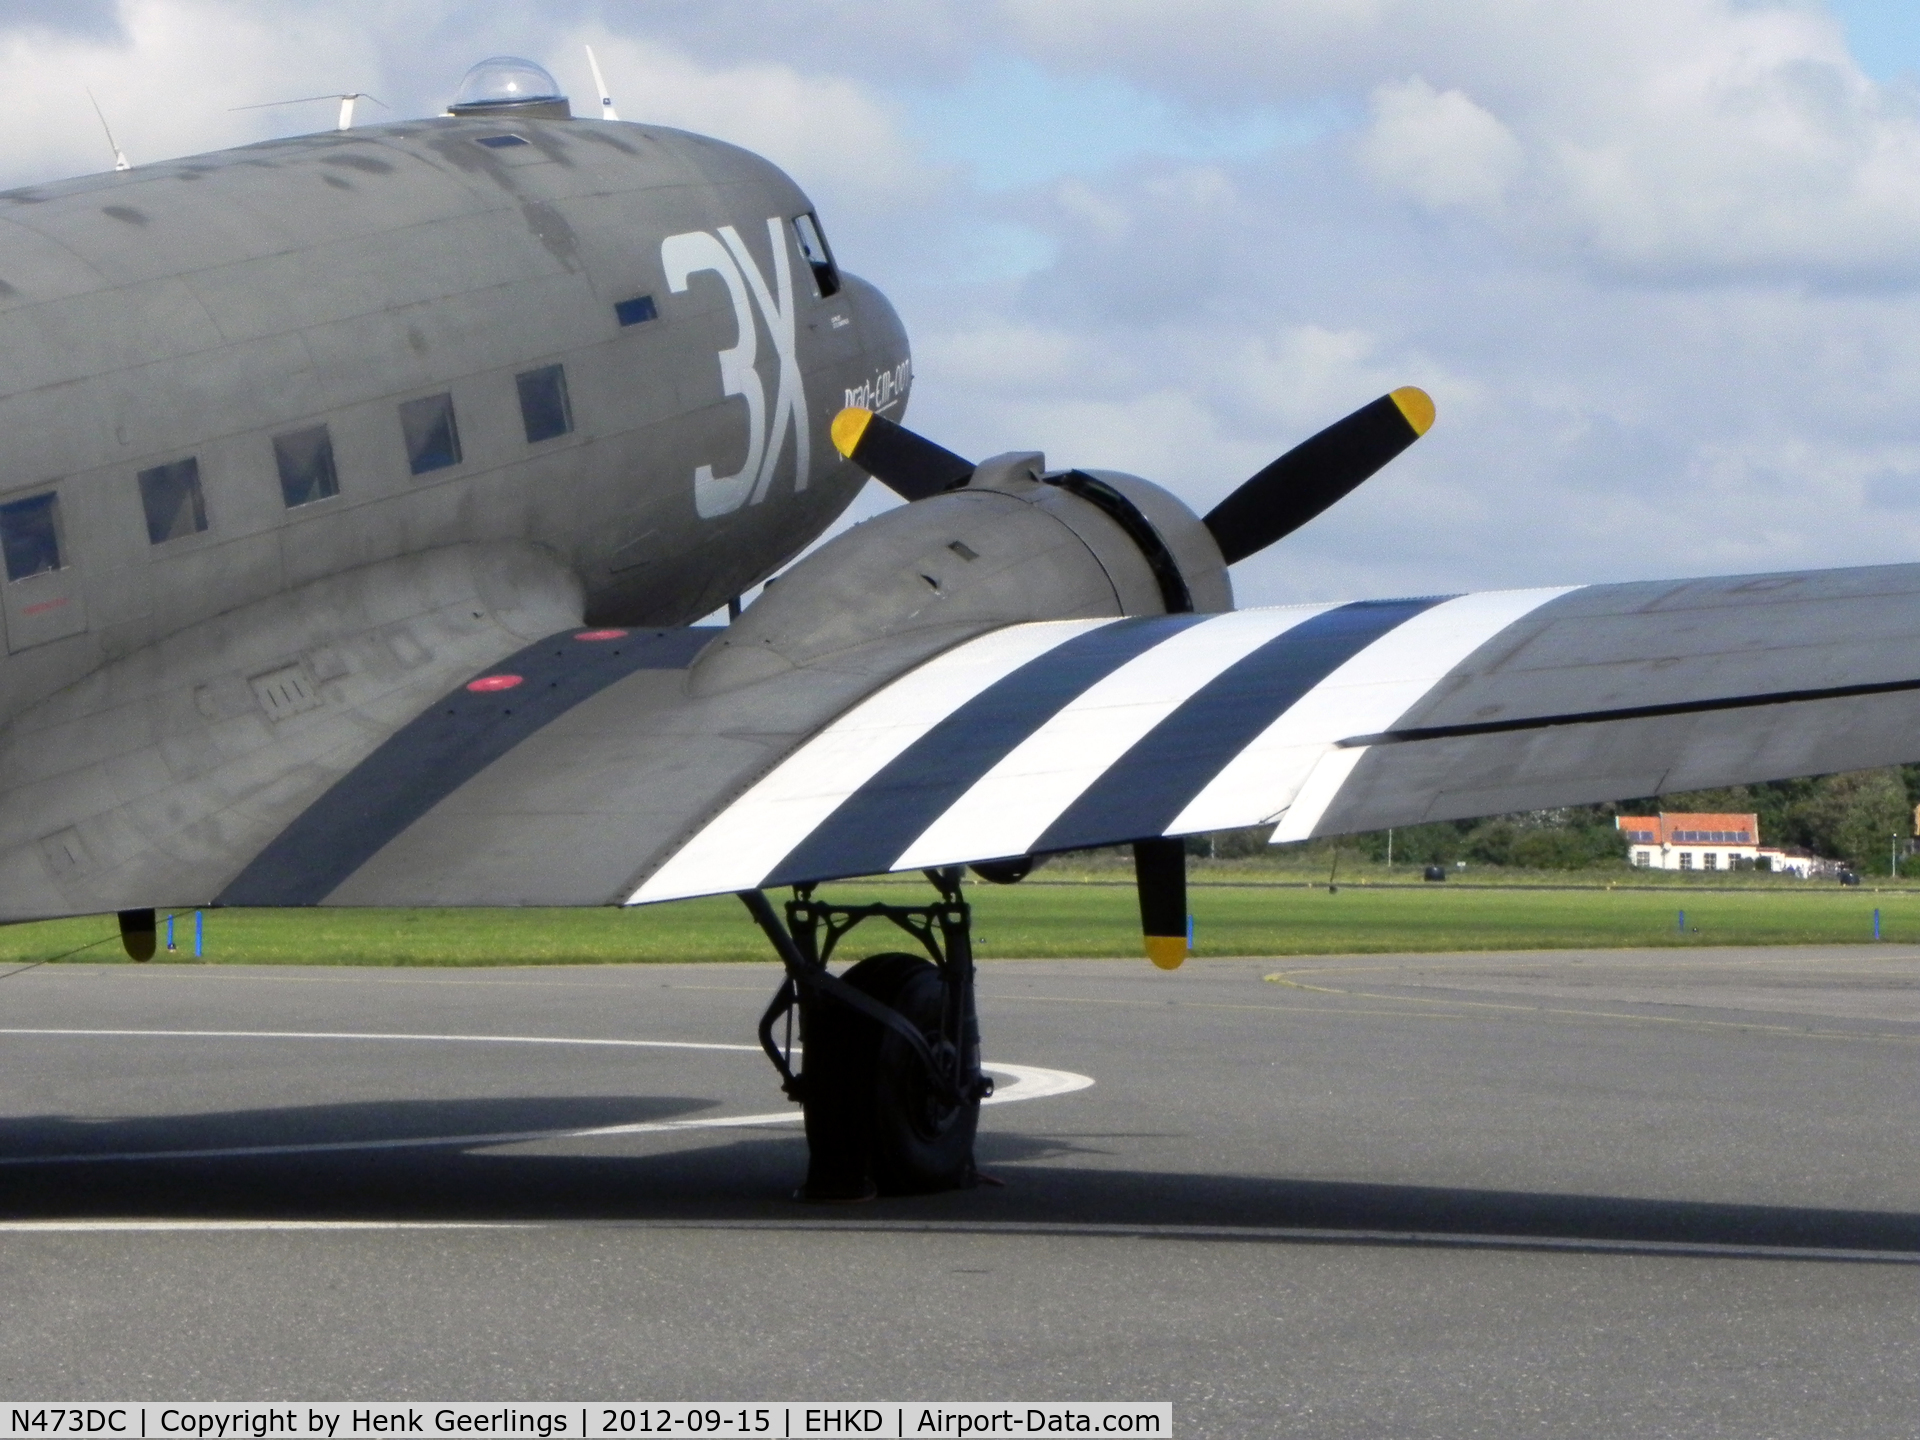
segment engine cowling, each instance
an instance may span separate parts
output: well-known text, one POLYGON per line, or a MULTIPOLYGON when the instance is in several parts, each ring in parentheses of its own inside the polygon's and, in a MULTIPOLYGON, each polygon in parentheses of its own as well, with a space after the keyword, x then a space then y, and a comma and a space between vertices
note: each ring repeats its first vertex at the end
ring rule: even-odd
POLYGON ((911 658, 931 655, 989 629, 1020 622, 1232 609, 1232 590, 1219 546, 1201 519, 1171 493, 1139 477, 1106 471, 1048 471, 1038 452, 1017 452, 980 463, 963 486, 882 514, 833 540, 780 576, 702 656, 689 677, 696 694, 719 693, 886 638, 911 658))

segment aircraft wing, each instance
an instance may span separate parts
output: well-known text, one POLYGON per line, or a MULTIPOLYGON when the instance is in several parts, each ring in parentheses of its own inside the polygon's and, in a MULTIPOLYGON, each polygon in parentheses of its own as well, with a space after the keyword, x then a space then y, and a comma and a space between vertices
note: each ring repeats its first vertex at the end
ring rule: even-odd
POLYGON ((1920 760, 1920 564, 1830 571, 999 626, 941 645, 896 636, 717 693, 702 693, 695 656, 720 631, 635 632, 612 641, 564 631, 488 669, 521 677, 509 688, 464 685, 377 747, 245 866, 219 897, 230 904, 595 904, 651 901, 982 860, 1277 821, 1280 840, 1920 760))

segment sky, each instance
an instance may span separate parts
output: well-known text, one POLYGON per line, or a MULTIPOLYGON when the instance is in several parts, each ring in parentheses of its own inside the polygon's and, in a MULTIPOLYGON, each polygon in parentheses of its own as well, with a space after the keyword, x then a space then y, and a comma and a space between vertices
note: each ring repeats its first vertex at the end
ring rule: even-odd
POLYGON ((111 164, 89 91, 135 164, 328 126, 333 107, 233 108, 292 96, 366 90, 363 120, 437 113, 475 59, 518 52, 548 65, 587 114, 593 94, 582 46, 594 45, 623 117, 697 129, 766 153, 810 192, 841 262, 884 288, 908 325, 918 375, 909 423, 962 454, 1041 448, 1053 464, 1123 469, 1156 480, 1202 512, 1279 452, 1390 388, 1419 383, 1439 404, 1435 430, 1359 492, 1234 573, 1242 604, 1907 561, 1920 558, 1920 7, 1903 0, 889 0, 0 0, 0 54, 14 90, 0 184, 38 182, 111 164))

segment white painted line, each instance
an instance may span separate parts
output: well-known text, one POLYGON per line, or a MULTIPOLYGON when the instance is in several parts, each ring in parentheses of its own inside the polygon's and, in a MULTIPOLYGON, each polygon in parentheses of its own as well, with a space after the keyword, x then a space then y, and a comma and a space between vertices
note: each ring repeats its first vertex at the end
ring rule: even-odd
POLYGON ((1845 1263, 1920 1266, 1920 1254, 1912 1250, 1603 1238, 1558 1235, 1194 1224, 890 1219, 853 1214, 843 1218, 708 1220, 520 1220, 442 1221, 222 1219, 113 1219, 0 1221, 0 1234, 298 1232, 584 1229, 650 1231, 808 1232, 1109 1239, 1158 1239, 1203 1242, 1281 1243, 1558 1252, 1615 1256, 1845 1263))
POLYGON ((711 821, 627 898, 631 905, 753 888, 846 799, 929 730, 998 681, 1082 633, 1114 623, 1112 618, 1014 625, 988 633, 940 655, 880 689, 804 744, 711 821))
POLYGON ((790 1123, 803 1118, 796 1110, 769 1114, 667 1122, 644 1122, 604 1127, 391 1138, 387 1139, 111 1152, 76 1152, 48 1155, 0 1156, 0 1168, 38 1165, 234 1159, 337 1153, 353 1153, 435 1148, 492 1147, 531 1142, 723 1128, 737 1128, 790 1123))
MULTIPOLYGON (((292 1155, 487 1146, 791 1124, 804 1118, 798 1107, 780 1112, 592 1127, 320 1142, 155 1150, 0 1156, 0 1168, 39 1165, 273 1157, 292 1155)), ((760 1053, 759 1047, 708 1043, 561 1037, 325 1032, 3 1028, 0 1035, 113 1038, 371 1041, 390 1041, 605 1046, 760 1053)), ((993 1062, 982 1067, 1002 1082, 985 1104, 1010 1103, 1072 1093, 1093 1086, 1093 1078, 1071 1072, 993 1062)))
POLYGON ((894 869, 903 870, 963 863, 988 857, 1025 854, 1048 826, 1139 740, 1219 674, 1286 631, 1335 607, 1316 605, 1231 612, 1180 631, 1137 656, 1089 688, 1011 750, 923 832, 894 862, 894 869))
POLYGON ((49 1220, 0 1222, 0 1233, 22 1234, 45 1233, 112 1233, 362 1231, 412 1231, 528 1229, 541 1228, 541 1222, 483 1221, 418 1221, 197 1219, 109 1220, 49 1220))
MULTIPOLYGON (((1345 738, 1386 730, 1476 649, 1508 626, 1578 586, 1470 594, 1443 602, 1395 627, 1331 672, 1228 763, 1171 824, 1170 835, 1263 824, 1294 803, 1300 788, 1330 748, 1345 738)), ((1286 839, 1297 825, 1288 823, 1286 839)))
POLYGON ((1072 1093, 1092 1087, 1096 1083, 1092 1077, 1072 1072, 996 1062, 983 1062, 982 1068, 994 1076, 1012 1080, 1012 1088, 997 1084, 996 1093, 982 1103, 988 1105, 1047 1098, 1072 1093))
POLYGON ((542 1045, 666 1049, 747 1053, 761 1053, 758 1045, 599 1038, 468 1034, 206 1030, 0 1027, 0 1036, 188 1038, 267 1040, 302 1040, 542 1045))

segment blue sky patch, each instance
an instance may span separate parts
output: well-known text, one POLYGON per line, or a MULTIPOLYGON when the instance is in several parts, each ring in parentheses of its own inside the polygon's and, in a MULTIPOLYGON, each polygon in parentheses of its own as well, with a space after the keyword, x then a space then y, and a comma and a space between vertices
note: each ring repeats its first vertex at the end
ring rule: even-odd
POLYGON ((1850 48, 1864 71, 1879 81, 1920 70, 1920 4, 1913 0, 1829 0, 1829 9, 1845 23, 1850 48))
POLYGON ((1196 160, 1250 158, 1281 146, 1306 144, 1347 123, 1331 106, 1290 113, 1269 106, 1211 114, 1192 111, 1138 89, 1118 77, 1053 74, 1024 59, 1000 58, 981 62, 962 85, 907 94, 912 126, 937 159, 970 166, 978 184, 989 190, 1005 190, 1066 177, 1098 175, 1144 154, 1196 160))

